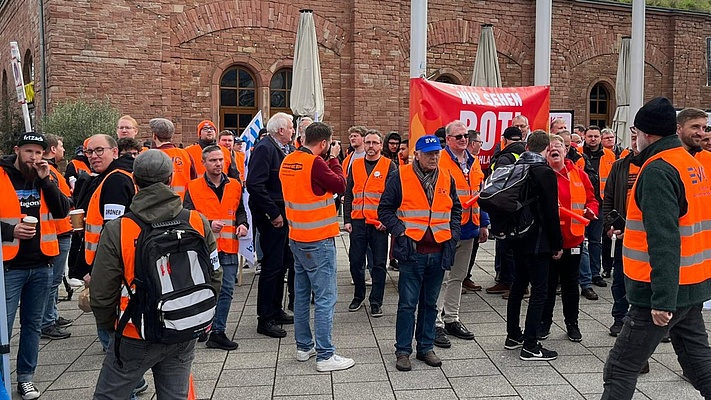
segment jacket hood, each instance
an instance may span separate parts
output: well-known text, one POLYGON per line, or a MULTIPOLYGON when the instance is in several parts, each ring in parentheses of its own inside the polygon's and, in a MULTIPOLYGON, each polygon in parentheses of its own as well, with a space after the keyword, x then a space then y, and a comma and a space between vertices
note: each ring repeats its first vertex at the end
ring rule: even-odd
POLYGON ((108 169, 120 169, 124 170, 128 172, 133 172, 133 165, 135 158, 129 154, 124 154, 111 163, 111 167, 108 169))
POLYGON ((13 166, 17 158, 17 154, 11 154, 0 158, 0 167, 7 169, 8 168, 17 169, 13 166))
POLYGON ((517 162, 525 164, 543 164, 547 165, 547 161, 545 157, 544 157, 539 153, 528 151, 524 151, 517 162))
POLYGON ((129 209, 142 220, 146 222, 160 222, 174 219, 183 208, 180 196, 173 192, 169 187, 162 183, 158 183, 139 189, 134 197, 129 209))

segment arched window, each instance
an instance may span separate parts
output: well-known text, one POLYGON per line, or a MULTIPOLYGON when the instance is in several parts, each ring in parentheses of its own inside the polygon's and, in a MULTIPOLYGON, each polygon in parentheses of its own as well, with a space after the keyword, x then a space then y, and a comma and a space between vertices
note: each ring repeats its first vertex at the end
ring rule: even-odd
POLYGON ((609 91, 605 84, 599 82, 594 85, 589 95, 589 125, 598 125, 601 129, 610 125, 610 120, 611 96, 609 91))
POLYGON ((276 72, 272 78, 270 84, 270 112, 272 116, 278 112, 284 112, 288 114, 292 114, 290 107, 290 96, 292 84, 292 69, 286 68, 276 72))
POLYGON ((461 84, 457 78, 449 74, 442 74, 435 79, 435 81, 443 83, 459 85, 461 84))
POLYGON ((22 65, 23 71, 23 76, 24 84, 28 84, 34 80, 34 68, 32 55, 29 49, 28 49, 25 54, 22 60, 23 66, 22 65))
POLYGON ((3 69, 2 75, 2 79, 0 97, 0 104, 2 108, 2 111, 4 114, 9 106, 10 100, 7 72, 3 69))
POLYGON ((256 80, 251 72, 242 66, 232 66, 223 73, 220 83, 220 130, 228 129, 241 134, 246 127, 257 112, 256 89, 256 80))

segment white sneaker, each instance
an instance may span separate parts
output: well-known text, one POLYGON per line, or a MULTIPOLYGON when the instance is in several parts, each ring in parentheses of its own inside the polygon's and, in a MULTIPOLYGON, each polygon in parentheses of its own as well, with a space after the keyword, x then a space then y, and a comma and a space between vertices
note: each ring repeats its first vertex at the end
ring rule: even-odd
POLYGON ((306 351, 302 351, 297 348, 296 357, 297 361, 302 362, 308 361, 310 358, 314 357, 317 353, 314 346, 310 350, 306 351))
POLYGON ((316 368, 318 372, 328 372, 333 371, 344 370, 351 367, 356 363, 353 359, 342 357, 336 354, 335 353, 332 357, 326 360, 318 361, 316 368))
POLYGON ((72 289, 77 289, 83 286, 84 284, 85 283, 81 280, 74 278, 70 278, 66 280, 68 284, 72 289))

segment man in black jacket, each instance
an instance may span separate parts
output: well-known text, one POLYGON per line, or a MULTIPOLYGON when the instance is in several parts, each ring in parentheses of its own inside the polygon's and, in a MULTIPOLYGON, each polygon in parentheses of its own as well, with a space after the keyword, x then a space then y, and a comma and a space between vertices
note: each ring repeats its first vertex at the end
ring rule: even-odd
POLYGON ((560 228, 558 205, 557 180, 555 173, 548 165, 545 159, 550 141, 549 136, 544 132, 534 132, 529 138, 526 152, 522 154, 519 162, 529 164, 528 193, 526 198, 536 198, 530 205, 534 220, 533 224, 524 236, 510 241, 515 257, 515 275, 507 306, 507 337, 505 343, 505 349, 521 349, 520 356, 521 360, 553 360, 557 358, 557 353, 543 348, 537 340, 537 329, 540 324, 543 309, 547 294, 548 267, 550 259, 559 259, 562 254, 562 234, 560 228), (528 307, 523 334, 519 325, 521 304, 525 290, 531 283, 531 296, 528 307))
POLYGON ((279 173, 281 163, 287 154, 295 150, 290 144, 294 131, 291 116, 285 113, 277 113, 268 120, 267 127, 268 135, 256 144, 250 157, 246 186, 250 196, 249 204, 253 217, 253 222, 260 234, 260 243, 263 254, 261 265, 261 273, 258 286, 257 311, 258 317, 257 333, 276 338, 286 337, 286 331, 278 325, 285 324, 293 324, 293 317, 284 311, 282 305, 285 274, 289 271, 289 278, 290 293, 293 293, 293 255, 288 245, 288 226, 285 219, 285 207, 279 173))

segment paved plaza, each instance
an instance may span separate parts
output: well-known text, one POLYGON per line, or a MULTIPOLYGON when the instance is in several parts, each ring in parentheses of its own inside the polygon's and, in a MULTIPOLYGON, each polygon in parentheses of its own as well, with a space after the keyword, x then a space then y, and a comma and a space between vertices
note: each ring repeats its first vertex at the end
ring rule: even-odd
MULTIPOLYGON (((524 362, 518 358, 519 351, 504 350, 506 300, 483 292, 463 295, 461 320, 476 336, 475 340, 467 341, 451 338, 451 349, 435 349, 444 362, 441 368, 432 368, 412 358, 413 371, 401 373, 395 369, 394 347, 398 272, 389 271, 383 307, 384 317, 371 318, 364 307, 353 313, 346 311, 352 295, 347 257, 348 235, 337 236, 339 296, 334 324, 333 337, 339 354, 355 359, 356 365, 349 370, 329 373, 316 373, 315 358, 303 363, 296 361, 292 325, 285 326, 289 336, 283 339, 273 339, 257 334, 256 302, 257 280, 252 269, 245 269, 242 286, 237 288, 228 323, 228 336, 239 342, 239 349, 231 352, 207 348, 199 343, 193 368, 198 399, 291 399, 295 400, 348 399, 396 399, 400 400, 481 398, 490 399, 535 399, 548 400, 599 399, 602 388, 602 368, 614 339, 608 335, 611 303, 610 288, 595 288, 601 298, 597 301, 581 300, 580 327, 584 337, 582 343, 570 342, 565 335, 560 300, 556 307, 555 324, 545 346, 560 353, 560 358, 551 362, 524 362)), ((72 301, 59 304, 62 316, 76 319, 69 339, 53 341, 42 339, 35 382, 42 392, 42 399, 90 399, 104 356, 97 338, 94 317, 77 309, 76 296, 72 301)), ((661 344, 650 362, 651 372, 640 377, 635 399, 702 399, 697 391, 681 378, 681 371, 670 344, 661 344)), ((475 281, 485 286, 493 284, 493 243, 489 242, 480 249, 474 274, 475 281)), ((19 319, 11 338, 13 368, 19 339, 19 319)), ((154 398, 152 378, 150 388, 139 397, 144 400, 154 398)), ((14 392, 13 399, 20 399, 14 392)))

